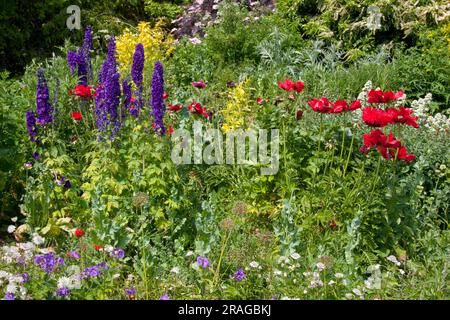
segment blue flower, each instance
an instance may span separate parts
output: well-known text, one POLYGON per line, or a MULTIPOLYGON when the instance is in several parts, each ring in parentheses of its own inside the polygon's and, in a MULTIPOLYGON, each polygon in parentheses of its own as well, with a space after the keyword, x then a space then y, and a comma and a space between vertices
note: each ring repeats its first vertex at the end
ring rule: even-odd
POLYGON ((111 253, 115 258, 120 259, 124 258, 125 254, 124 250, 120 248, 115 248, 111 253))
POLYGON ((66 287, 60 287, 62 288, 58 288, 56 292, 56 296, 61 297, 65 297, 69 295, 70 294, 70 290, 66 287))
POLYGON ((160 300, 171 300, 169 296, 167 295, 169 294, 165 294, 158 299, 160 300))
POLYGON ((197 259, 197 264, 204 269, 205 269, 209 266, 210 266, 209 260, 205 257, 203 256, 199 256, 197 259))
POLYGON ((243 269, 242 268, 240 269, 235 272, 234 277, 235 281, 239 282, 243 280, 246 276, 246 275, 243 269))
POLYGON ((10 301, 15 300, 15 298, 14 294, 10 292, 6 292, 5 295, 5 300, 9 300, 10 301))

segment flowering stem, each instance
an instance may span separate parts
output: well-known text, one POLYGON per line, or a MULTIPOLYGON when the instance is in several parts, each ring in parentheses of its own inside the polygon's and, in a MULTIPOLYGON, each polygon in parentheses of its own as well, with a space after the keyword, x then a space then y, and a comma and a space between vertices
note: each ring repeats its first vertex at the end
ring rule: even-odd
POLYGON ((221 252, 216 270, 214 277, 213 286, 214 288, 218 283, 219 277, 221 264, 224 253, 226 246, 227 243, 231 234, 231 231, 228 231, 227 235, 223 241, 222 244, 221 252))
POLYGON ((344 168, 343 174, 343 178, 345 178, 347 167, 348 169, 348 166, 351 154, 352 154, 352 151, 354 140, 355 135, 353 134, 352 133, 352 137, 350 146, 346 162, 344 168))

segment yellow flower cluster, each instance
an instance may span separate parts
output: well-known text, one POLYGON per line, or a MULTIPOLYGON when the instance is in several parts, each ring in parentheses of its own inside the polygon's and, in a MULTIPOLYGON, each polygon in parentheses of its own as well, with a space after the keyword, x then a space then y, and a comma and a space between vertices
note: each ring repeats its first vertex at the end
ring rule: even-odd
POLYGON ((142 43, 144 48, 145 62, 145 71, 148 67, 152 68, 154 62, 170 55, 174 49, 172 36, 167 36, 162 28, 163 22, 162 20, 158 20, 153 29, 148 22, 140 22, 136 31, 133 31, 127 28, 124 31, 116 40, 117 58, 120 72, 123 74, 130 72, 136 44, 142 43))
POLYGON ((245 122, 248 115, 251 110, 250 105, 251 105, 248 92, 246 91, 249 81, 246 79, 230 90, 228 101, 226 106, 221 112, 223 116, 224 120, 222 125, 222 129, 225 133, 231 130, 234 130, 239 128, 243 128, 245 122))

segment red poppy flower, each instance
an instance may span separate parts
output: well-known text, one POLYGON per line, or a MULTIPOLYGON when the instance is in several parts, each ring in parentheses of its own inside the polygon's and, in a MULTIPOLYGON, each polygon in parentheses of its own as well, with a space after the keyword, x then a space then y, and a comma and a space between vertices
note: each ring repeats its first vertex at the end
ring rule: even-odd
POLYGON ((77 228, 75 231, 75 236, 78 238, 80 238, 84 236, 85 234, 84 230, 80 229, 77 228))
POLYGON ((256 100, 257 103, 259 104, 263 104, 264 100, 260 97, 259 96, 256 100))
POLYGON ((296 119, 299 120, 303 117, 303 113, 305 113, 301 110, 297 110, 299 111, 296 111, 296 119))
POLYGON ((174 130, 173 127, 170 126, 168 129, 168 134, 171 135, 172 134, 174 130))
POLYGON ((329 104, 333 106, 332 114, 333 113, 340 113, 346 110, 347 110, 348 106, 347 102, 344 100, 338 100, 334 103, 329 102, 331 103, 329 104))
POLYGON ((207 118, 210 116, 206 113, 206 108, 202 107, 200 103, 194 101, 189 105, 188 109, 191 113, 201 115, 207 118))
POLYGON ((163 95, 163 99, 166 100, 169 96, 170 95, 166 92, 164 92, 163 95))
POLYGON ((82 120, 82 116, 81 112, 72 112, 71 115, 72 119, 76 121, 80 121, 82 120))
POLYGON ((104 247, 103 246, 96 244, 94 246, 95 251, 96 250, 100 250, 104 247))
POLYGON ((393 123, 399 123, 409 125, 415 128, 418 128, 419 126, 417 122, 418 118, 416 117, 412 117, 411 114, 413 113, 413 109, 409 108, 401 107, 398 108, 400 109, 390 108, 386 110, 390 115, 391 115, 393 123))
POLYGON ((369 107, 365 107, 363 110, 362 115, 363 121, 368 125, 374 127, 383 127, 393 122, 391 114, 381 109, 378 109, 369 107))
POLYGON ((362 107, 361 102, 359 100, 356 100, 352 101, 350 106, 347 109, 347 111, 352 111, 358 109, 362 107))
POLYGON ((398 151, 397 158, 400 159, 404 160, 408 162, 409 162, 413 161, 416 157, 416 156, 412 154, 408 154, 406 148, 403 146, 398 149, 398 151))
POLYGON ((278 87, 284 90, 289 91, 295 91, 298 93, 300 93, 304 88, 304 83, 300 81, 294 83, 294 82, 289 79, 287 79, 283 82, 279 82, 277 83, 278 87))
POLYGON ((167 105, 169 110, 172 111, 178 111, 182 109, 183 107, 183 105, 182 104, 178 104, 172 105, 169 104, 167 105))
POLYGON ((394 93, 391 91, 384 92, 381 90, 377 90, 373 89, 369 91, 368 96, 368 103, 388 103, 401 97, 405 94, 401 91, 394 93))
POLYGON ((330 103, 326 97, 321 97, 323 98, 317 99, 315 98, 307 102, 313 110, 313 111, 321 113, 332 113, 333 109, 330 105, 330 103))
POLYGON ((70 89, 69 92, 69 94, 74 94, 82 98, 89 99, 93 97, 93 95, 91 91, 92 90, 90 86, 77 85, 74 89, 70 89))
POLYGON ((368 134, 364 134, 363 138, 364 140, 364 145, 360 148, 361 153, 366 153, 372 147, 376 147, 381 154, 383 158, 388 159, 392 159, 396 157, 403 160, 409 162, 415 159, 415 156, 406 152, 406 147, 402 146, 400 141, 395 138, 391 131, 387 137, 379 130, 377 129, 368 134))
POLYGON ((195 87, 201 89, 205 88, 207 85, 201 80, 199 81, 195 81, 190 83, 195 87))

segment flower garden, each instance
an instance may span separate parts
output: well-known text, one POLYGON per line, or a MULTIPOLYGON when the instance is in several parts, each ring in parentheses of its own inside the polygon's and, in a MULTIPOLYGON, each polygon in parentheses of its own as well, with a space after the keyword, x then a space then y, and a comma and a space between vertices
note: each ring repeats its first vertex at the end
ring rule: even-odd
MULTIPOLYGON (((19 74, 11 74, 2 59, 0 78, 0 102, 2 106, 0 152, 0 298, 7 300, 98 300, 317 299, 350 300, 370 299, 449 299, 450 252, 449 213, 450 198, 450 7, 446 1, 422 1, 416 6, 405 0, 397 11, 397 1, 306 1, 300 0, 260 1, 249 3, 199 0, 192 2, 163 1, 159 7, 152 1, 143 1, 146 10, 128 6, 123 12, 146 11, 144 17, 119 26, 93 19, 64 39, 51 56, 34 57, 19 74), (216 146, 208 132, 213 129, 225 133, 271 130, 273 174, 260 174, 269 163, 219 161, 218 149, 214 149, 215 162, 196 160, 181 165, 172 161, 179 131, 195 133, 196 126, 202 127, 200 158, 216 146), (371 31, 366 24, 368 6, 378 6, 382 14, 380 26, 371 31), (194 10, 208 10, 204 19, 194 15, 194 10), (195 18, 195 24, 176 25, 195 18)), ((251 152, 251 138, 236 148, 251 152)))

